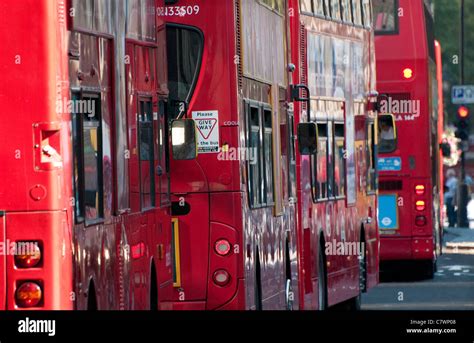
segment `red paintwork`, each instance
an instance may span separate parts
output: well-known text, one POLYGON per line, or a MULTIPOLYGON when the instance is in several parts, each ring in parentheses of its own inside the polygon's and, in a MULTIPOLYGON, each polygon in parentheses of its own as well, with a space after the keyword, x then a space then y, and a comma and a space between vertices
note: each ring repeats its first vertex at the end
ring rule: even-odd
MULTIPOLYGON (((158 44, 127 40, 131 61, 126 80, 129 86, 128 119, 128 142, 116 142, 115 126, 117 100, 114 92, 120 81, 115 79, 114 70, 116 63, 123 63, 113 54, 114 41, 110 35, 85 32, 71 32, 72 25, 68 14, 72 1, 56 0, 5 0, 0 3, 0 32, 6 33, 1 49, 0 66, 3 80, 0 84, 0 98, 4 114, 0 128, 1 145, 0 152, 0 241, 40 241, 44 258, 38 267, 30 269, 16 269, 12 255, 0 257, 0 309, 17 309, 14 300, 15 291, 21 280, 36 280, 43 286, 44 298, 38 309, 86 309, 93 289, 98 309, 148 309, 152 298, 158 296, 158 307, 171 310, 171 220, 169 204, 160 205, 160 195, 166 196, 158 181, 168 182, 166 170, 161 177, 156 177, 157 207, 141 213, 135 197, 137 176, 137 166, 133 159, 137 152, 132 152, 129 166, 130 196, 131 210, 119 214, 116 193, 113 187, 117 174, 115 162, 126 157, 116 154, 116 146, 123 144, 132 150, 136 144, 135 128, 137 94, 153 98, 153 111, 157 113, 158 89, 157 69, 164 69, 164 61, 157 57, 158 44), (100 93, 102 106, 104 195, 104 221, 94 225, 74 224, 72 174, 71 115, 56 110, 56 99, 70 99, 71 87, 100 93), (60 155, 62 162, 58 167, 40 152, 45 143, 51 145, 60 155), (156 275, 156 289, 151 289, 152 275, 156 275), (77 56, 68 53, 76 48, 77 56)), ((151 175, 143 175, 147 185, 151 175)))
POLYGON ((440 168, 438 163, 439 149, 439 135, 442 131, 442 124, 435 119, 438 115, 442 116, 442 111, 436 106, 434 98, 439 94, 440 80, 436 80, 435 61, 429 58, 428 42, 423 9, 423 0, 400 0, 399 4, 405 14, 399 17, 399 35, 376 35, 377 77, 377 87, 380 94, 409 93, 411 100, 418 100, 420 104, 420 115, 412 120, 406 120, 404 115, 397 116, 398 146, 395 152, 388 154, 379 154, 379 157, 398 156, 402 158, 402 170, 398 172, 380 171, 379 182, 400 180, 403 184, 402 189, 395 191, 403 201, 403 206, 398 206, 399 228, 395 234, 381 235, 381 260, 424 259, 435 259, 440 252, 441 224, 440 195, 442 188, 439 177, 440 168), (418 213, 427 216, 427 224, 422 227, 415 226, 415 218, 418 213), (424 200, 427 205, 425 211, 415 213, 415 200, 424 200), (402 71, 407 67, 413 70, 414 77, 409 80, 404 79, 402 71), (418 183, 425 186, 425 194, 421 196, 415 195, 415 187, 418 183), (432 243, 422 247, 423 251, 418 251, 417 241, 427 239, 432 243), (410 166, 410 159, 416 164, 410 166))

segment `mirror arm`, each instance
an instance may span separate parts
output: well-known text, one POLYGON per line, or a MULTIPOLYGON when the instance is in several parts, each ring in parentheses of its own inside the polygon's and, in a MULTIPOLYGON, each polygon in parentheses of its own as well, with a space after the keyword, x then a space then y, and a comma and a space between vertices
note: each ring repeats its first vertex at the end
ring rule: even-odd
POLYGON ((188 103, 185 101, 176 100, 176 101, 178 104, 182 104, 184 105, 184 109, 181 111, 180 112, 176 118, 176 120, 179 120, 185 118, 187 114, 188 107, 188 103))
POLYGON ((299 85, 291 85, 290 87, 291 97, 291 101, 306 102, 307 106, 307 122, 311 121, 310 113, 311 115, 310 106, 310 91, 308 86, 301 84, 297 84, 299 85), (301 89, 305 90, 307 94, 306 98, 300 96, 300 91, 301 89))

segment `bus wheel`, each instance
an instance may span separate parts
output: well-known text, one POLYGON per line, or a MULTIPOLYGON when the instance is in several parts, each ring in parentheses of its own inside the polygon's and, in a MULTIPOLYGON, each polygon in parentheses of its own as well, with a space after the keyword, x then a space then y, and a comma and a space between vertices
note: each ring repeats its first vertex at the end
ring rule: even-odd
POLYGON ((348 311, 360 311, 361 309, 361 293, 359 292, 358 296, 355 297, 347 301, 344 305, 344 309, 348 311))
POLYGON ((326 310, 328 306, 327 291, 326 273, 325 262, 325 258, 323 252, 323 248, 324 244, 321 244, 319 248, 318 259, 318 290, 319 310, 326 310))
POLYGON ((365 251, 360 255, 358 256, 359 266, 359 288, 361 293, 365 293, 367 290, 367 270, 366 255, 365 251))
POLYGON ((258 246, 257 245, 256 252, 255 274, 255 302, 256 310, 259 311, 263 310, 262 292, 261 277, 260 259, 258 246))
POLYGON ((94 311, 98 310, 97 301, 94 283, 92 282, 91 281, 87 295, 88 296, 87 303, 87 310, 90 311, 94 311))
POLYGON ((431 279, 435 278, 434 277, 434 275, 437 269, 437 259, 435 258, 431 259, 433 260, 424 261, 423 265, 422 266, 424 270, 424 274, 426 278, 431 279))
POLYGON ((150 283, 150 293, 149 297, 150 309, 152 311, 157 311, 158 309, 158 289, 157 284, 156 271, 154 263, 153 263, 151 268, 150 283))
POLYGON ((292 311, 293 309, 294 297, 294 293, 292 288, 291 271, 290 252, 288 239, 287 238, 285 246, 286 278, 285 291, 286 309, 292 311))

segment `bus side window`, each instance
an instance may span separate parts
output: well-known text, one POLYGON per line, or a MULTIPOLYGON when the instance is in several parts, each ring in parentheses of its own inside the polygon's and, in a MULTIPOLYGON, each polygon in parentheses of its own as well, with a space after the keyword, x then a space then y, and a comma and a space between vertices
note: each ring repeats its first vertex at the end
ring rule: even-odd
POLYGON ((140 197, 141 209, 144 210, 151 208, 155 206, 155 181, 154 164, 155 158, 154 135, 152 103, 151 99, 139 100, 138 137, 139 142, 140 170, 140 197))
POLYGON ((255 208, 261 206, 263 199, 263 186, 261 182, 263 178, 261 174, 262 170, 260 133, 259 107, 246 103, 246 112, 248 126, 247 129, 247 146, 253 154, 253 159, 248 161, 248 183, 249 203, 251 208, 255 208))
POLYGON ((334 164, 335 170, 334 175, 335 181, 334 196, 345 196, 345 185, 346 169, 345 148, 345 128, 343 123, 334 123, 334 164))
POLYGON ((77 223, 81 222, 85 220, 87 224, 102 219, 104 215, 103 206, 103 180, 102 165, 103 161, 102 150, 102 127, 100 95, 96 94, 81 97, 78 93, 73 93, 72 98, 74 103, 73 124, 73 132, 72 136, 73 140, 74 169, 75 219, 77 223), (86 109, 93 109, 93 112, 85 112, 86 109))
POLYGON ((373 122, 370 122, 367 127, 368 132, 367 133, 367 192, 374 192, 376 189, 376 145, 375 130, 375 126, 373 122))
MULTIPOLYGON (((81 114, 74 111, 72 114, 72 135, 73 157, 73 174, 74 204, 75 223, 79 223, 84 220, 83 197, 83 192, 84 188, 83 181, 83 166, 82 141, 82 127, 81 114)), ((75 105, 80 99, 80 94, 76 92, 73 92, 71 98, 75 105)))
POLYGON ((263 151, 265 174, 264 183, 265 181, 265 199, 267 206, 274 205, 274 186, 273 163, 273 133, 272 118, 273 114, 271 109, 267 108, 263 108, 263 151))
POLYGON ((289 197, 295 197, 292 180, 296 180, 295 176, 296 172, 296 162, 295 139, 295 120, 293 115, 288 115, 287 119, 288 123, 288 144, 289 158, 288 156, 289 161, 288 166, 289 164, 288 177, 288 191, 289 197))
POLYGON ((327 123, 317 123, 318 137, 318 148, 316 156, 311 156, 311 172, 312 184, 314 199, 312 200, 317 201, 327 199, 328 180, 327 177, 327 146, 328 142, 327 129, 327 123))
POLYGON ((252 102, 245 101, 245 106, 247 121, 247 146, 250 151, 249 153, 252 158, 247 161, 249 205, 252 209, 266 206, 272 206, 274 202, 273 145, 273 133, 272 110, 266 105, 252 101, 252 102))
POLYGON ((327 126, 328 130, 327 133, 328 140, 327 149, 327 196, 332 197, 336 195, 335 193, 334 160, 334 154, 333 131, 333 125, 329 122, 327 126))
POLYGON ((167 105, 164 100, 159 100, 158 105, 158 117, 157 126, 158 139, 157 137, 159 151, 158 160, 156 163, 157 173, 160 177, 159 189, 160 197, 160 207, 168 206, 171 202, 170 197, 170 178, 169 173, 170 169, 169 152, 168 144, 169 140, 167 115, 166 111, 167 105))

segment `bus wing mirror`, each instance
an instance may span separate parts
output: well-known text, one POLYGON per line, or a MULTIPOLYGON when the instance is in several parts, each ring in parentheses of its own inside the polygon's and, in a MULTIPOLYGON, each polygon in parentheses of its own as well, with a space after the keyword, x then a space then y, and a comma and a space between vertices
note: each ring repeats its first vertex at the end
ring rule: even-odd
POLYGON ((440 142, 440 147, 442 154, 443 157, 448 158, 451 156, 451 147, 449 143, 447 142, 442 142, 441 144, 440 142))
POLYGON ((389 94, 380 94, 376 91, 373 91, 366 93, 367 99, 368 97, 367 107, 367 111, 380 112, 382 112, 384 103, 388 102, 389 98, 389 94))
POLYGON ((379 110, 379 104, 378 100, 379 94, 377 91, 373 90, 366 93, 367 101, 367 106, 366 110, 370 112, 370 111, 374 112, 378 112, 379 110))
POLYGON ((301 155, 313 155, 317 154, 318 144, 318 136, 317 127, 316 123, 312 122, 308 122, 306 123, 302 123, 298 124, 297 132, 298 142, 299 151, 301 155))
POLYGON ((379 114, 377 117, 377 125, 379 132, 379 137, 380 139, 391 140, 397 140, 397 133, 395 116, 391 114, 379 114))
POLYGON ((171 125, 171 136, 172 152, 174 160, 189 160, 196 159, 197 153, 196 125, 194 119, 179 119, 173 121, 171 125))
POLYGON ((391 114, 379 114, 377 117, 377 135, 378 149, 379 153, 387 153, 394 152, 397 148, 397 135, 396 122, 395 117, 391 114))
MULTIPOLYGON (((397 126, 394 114, 386 113, 384 114, 379 114, 377 117, 377 126, 380 132, 385 129, 385 131, 389 132, 393 132, 392 138, 390 139, 395 140, 397 139, 397 126)), ((389 139, 389 137, 386 138, 389 139)))
POLYGON ((307 121, 310 122, 310 117, 311 111, 310 107, 311 105, 310 96, 310 92, 309 88, 305 85, 301 84, 297 85, 291 85, 290 88, 291 97, 291 101, 304 102, 307 104, 307 121), (306 93, 306 96, 302 95, 302 93, 306 93))

